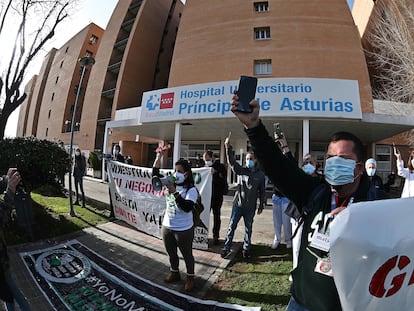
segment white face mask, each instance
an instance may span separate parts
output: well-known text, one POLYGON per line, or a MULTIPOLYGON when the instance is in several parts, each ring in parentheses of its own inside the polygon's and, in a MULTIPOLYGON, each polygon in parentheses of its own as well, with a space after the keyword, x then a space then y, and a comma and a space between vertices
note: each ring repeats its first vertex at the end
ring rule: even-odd
POLYGON ((414 168, 414 159, 411 160, 411 164, 414 168))
POLYGON ((211 160, 207 161, 206 159, 205 164, 206 166, 211 167, 213 163, 211 160))
POLYGON ((80 152, 78 151, 76 151, 75 154, 76 156, 80 156, 80 152))
POLYGON ((376 169, 374 168, 368 168, 366 169, 367 175, 371 177, 375 175, 376 169))
POLYGON ((176 172, 174 175, 176 179, 176 184, 182 184, 184 182, 185 178, 184 174, 179 172, 176 172))

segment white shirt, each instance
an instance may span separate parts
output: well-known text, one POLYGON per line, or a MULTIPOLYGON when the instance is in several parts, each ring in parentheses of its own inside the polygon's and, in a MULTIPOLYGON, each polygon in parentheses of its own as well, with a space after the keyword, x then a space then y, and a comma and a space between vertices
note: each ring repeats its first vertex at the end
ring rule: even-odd
POLYGON ((404 167, 404 161, 402 160, 397 160, 397 163, 398 175, 404 178, 405 178, 404 186, 402 191, 401 198, 412 197, 414 197, 414 173, 410 173, 409 169, 404 167))
MULTIPOLYGON (((192 211, 186 212, 179 208, 176 203, 175 198, 173 194, 168 194, 166 197, 166 204, 167 204, 162 225, 172 230, 177 231, 184 231, 190 229, 193 225, 193 215, 192 211)), ((195 187, 179 191, 181 197, 186 200, 190 200, 195 203, 198 197, 198 193, 195 187)))

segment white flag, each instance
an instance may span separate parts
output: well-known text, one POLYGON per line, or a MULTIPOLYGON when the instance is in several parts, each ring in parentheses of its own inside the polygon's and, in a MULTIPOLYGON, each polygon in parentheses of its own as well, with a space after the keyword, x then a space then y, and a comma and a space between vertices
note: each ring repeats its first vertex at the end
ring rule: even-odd
POLYGON ((330 254, 332 263, 334 279, 338 290, 343 310, 373 310, 377 311, 402 310, 414 310, 414 198, 373 201, 352 204, 335 218, 331 227, 330 254))

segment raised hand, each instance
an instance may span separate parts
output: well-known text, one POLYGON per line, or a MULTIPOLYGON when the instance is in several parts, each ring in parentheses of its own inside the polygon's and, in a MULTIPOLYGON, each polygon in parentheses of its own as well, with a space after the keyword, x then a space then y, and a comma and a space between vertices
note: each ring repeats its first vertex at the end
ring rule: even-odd
POLYGON ((239 99, 237 95, 237 91, 235 91, 235 93, 232 98, 231 106, 231 110, 243 125, 247 128, 251 128, 256 127, 259 123, 259 112, 260 108, 259 104, 256 100, 252 100, 250 103, 253 109, 250 113, 245 112, 241 112, 237 110, 237 106, 239 102, 239 99))

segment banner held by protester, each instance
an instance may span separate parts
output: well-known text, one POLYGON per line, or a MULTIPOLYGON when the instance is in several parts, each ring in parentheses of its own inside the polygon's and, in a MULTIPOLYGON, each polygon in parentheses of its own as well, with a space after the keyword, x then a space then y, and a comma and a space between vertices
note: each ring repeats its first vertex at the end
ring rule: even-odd
MULTIPOLYGON (((152 175, 152 168, 135 166, 113 161, 108 161, 108 173, 110 192, 115 215, 116 218, 126 222, 139 230, 156 237, 161 238, 161 231, 163 216, 166 208, 166 204, 164 195, 167 190, 155 191, 151 183, 152 175)), ((195 181, 195 185, 199 191, 204 208, 200 216, 201 221, 194 231, 194 236, 193 247, 200 249, 208 249, 208 243, 209 217, 210 211, 209 206, 210 206, 212 186, 212 176, 209 168, 192 168, 195 181)), ((161 174, 168 175, 173 173, 173 169, 160 169, 161 174)))

